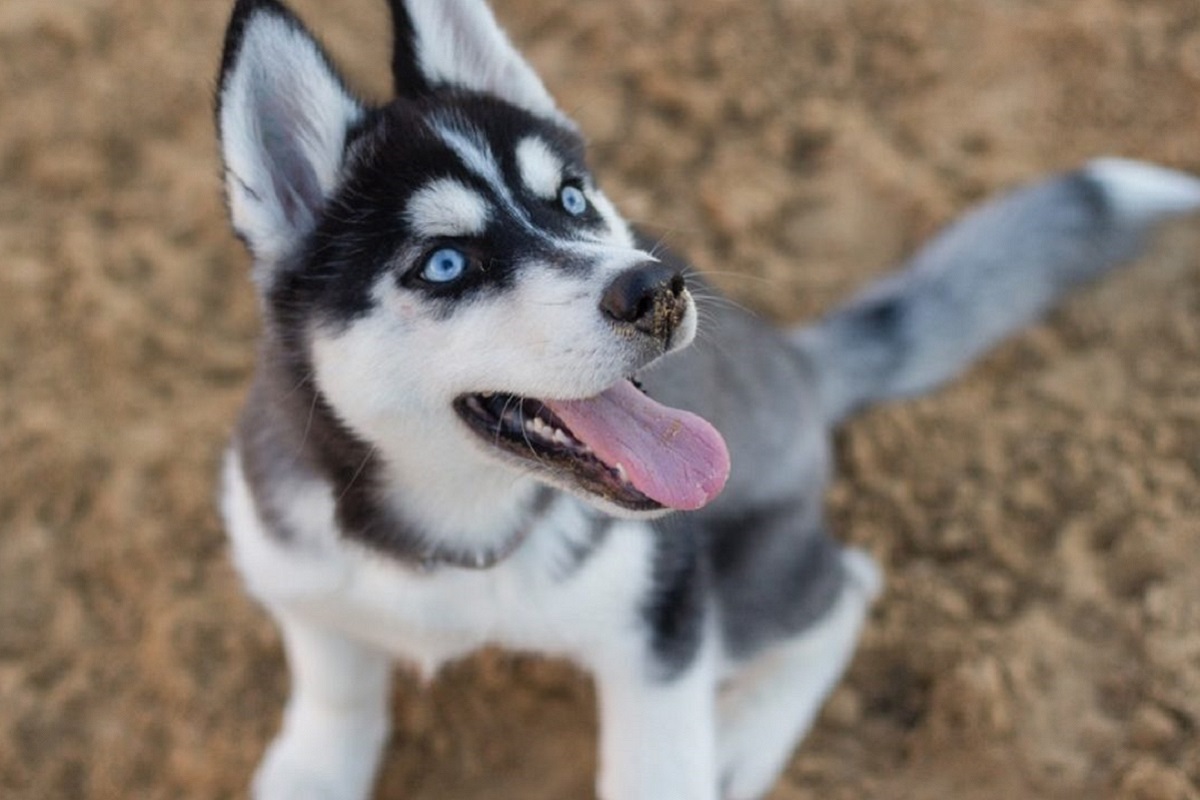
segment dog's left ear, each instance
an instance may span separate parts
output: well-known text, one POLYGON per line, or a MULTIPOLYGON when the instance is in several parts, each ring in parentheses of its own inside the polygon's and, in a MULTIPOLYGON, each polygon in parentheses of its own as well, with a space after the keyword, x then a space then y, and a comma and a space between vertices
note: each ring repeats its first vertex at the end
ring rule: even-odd
POLYGON ((396 94, 403 97, 420 97, 439 87, 454 87, 489 94, 533 113, 564 124, 573 125, 558 109, 549 93, 531 66, 515 49, 483 0, 389 0, 394 26, 393 72, 396 94))
POLYGON ((217 118, 225 172, 226 188, 233 225, 255 256, 257 281, 265 285, 278 261, 296 249, 315 226, 320 214, 341 179, 348 133, 364 114, 363 105, 348 91, 319 44, 292 13, 276 0, 237 0, 227 33, 217 96, 217 118))

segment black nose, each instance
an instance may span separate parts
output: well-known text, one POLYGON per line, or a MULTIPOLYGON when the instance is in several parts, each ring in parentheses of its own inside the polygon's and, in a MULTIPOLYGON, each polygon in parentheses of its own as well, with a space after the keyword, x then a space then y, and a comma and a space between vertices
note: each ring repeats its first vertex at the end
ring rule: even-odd
POLYGON ((686 283, 678 270, 659 262, 647 262, 621 272, 607 287, 600 301, 600 307, 604 314, 619 323, 631 324, 640 331, 661 338, 668 338, 682 318, 686 310, 686 303, 681 300, 686 283))

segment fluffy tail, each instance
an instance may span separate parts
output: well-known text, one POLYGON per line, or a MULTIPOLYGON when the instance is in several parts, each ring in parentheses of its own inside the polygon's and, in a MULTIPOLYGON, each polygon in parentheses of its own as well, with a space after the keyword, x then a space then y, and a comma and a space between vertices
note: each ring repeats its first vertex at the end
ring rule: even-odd
POLYGON ((922 393, 952 378, 988 348, 1047 310, 1066 292, 1137 256, 1159 222, 1200 209, 1200 178, 1136 161, 1107 158, 1092 161, 1081 169, 1025 187, 980 206, 939 234, 896 274, 878 282, 816 324, 791 332, 792 340, 812 358, 819 379, 822 408, 832 423, 858 409, 875 402, 922 393))

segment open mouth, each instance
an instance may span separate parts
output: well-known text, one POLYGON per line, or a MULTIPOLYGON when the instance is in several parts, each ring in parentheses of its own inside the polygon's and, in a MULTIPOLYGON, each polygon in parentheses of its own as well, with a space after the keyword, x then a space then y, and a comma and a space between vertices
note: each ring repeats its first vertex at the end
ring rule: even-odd
POLYGON ((654 511, 666 508, 690 510, 704 506, 721 491, 729 474, 729 456, 723 440, 711 425, 696 415, 656 403, 627 379, 594 397, 570 400, 536 399, 501 393, 464 394, 454 402, 455 411, 485 443, 623 508, 636 511, 654 511))

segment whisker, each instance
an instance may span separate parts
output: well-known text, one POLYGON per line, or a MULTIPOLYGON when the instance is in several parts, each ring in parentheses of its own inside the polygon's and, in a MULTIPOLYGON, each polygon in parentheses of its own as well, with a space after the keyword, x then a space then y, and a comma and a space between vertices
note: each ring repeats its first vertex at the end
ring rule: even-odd
POLYGON ((776 286, 795 283, 795 281, 787 281, 759 275, 752 274, 736 270, 720 270, 698 269, 691 270, 700 277, 709 276, 717 276, 737 278, 752 281, 757 281, 766 284, 776 286))
POLYGON ((295 454, 295 460, 298 461, 305 448, 315 415, 315 412, 318 400, 318 395, 314 391, 305 426, 300 443, 295 454))
POLYGON ((705 304, 722 305, 726 307, 735 308, 756 318, 761 316, 760 313, 724 295, 699 292, 688 289, 696 302, 698 312, 705 304))
POLYGON ((505 401, 505 403, 499 416, 499 422, 497 425, 493 444, 498 447, 502 429, 504 416, 507 412, 510 405, 516 398, 510 395, 505 401))
POLYGON ((288 392, 285 396, 285 398, 289 398, 301 389, 305 384, 309 383, 314 375, 314 371, 310 369, 300 379, 288 392))
POLYGON ((377 450, 376 446, 372 445, 367 452, 359 466, 349 481, 343 489, 338 498, 338 502, 344 499, 354 484, 364 471, 368 463, 377 450))

